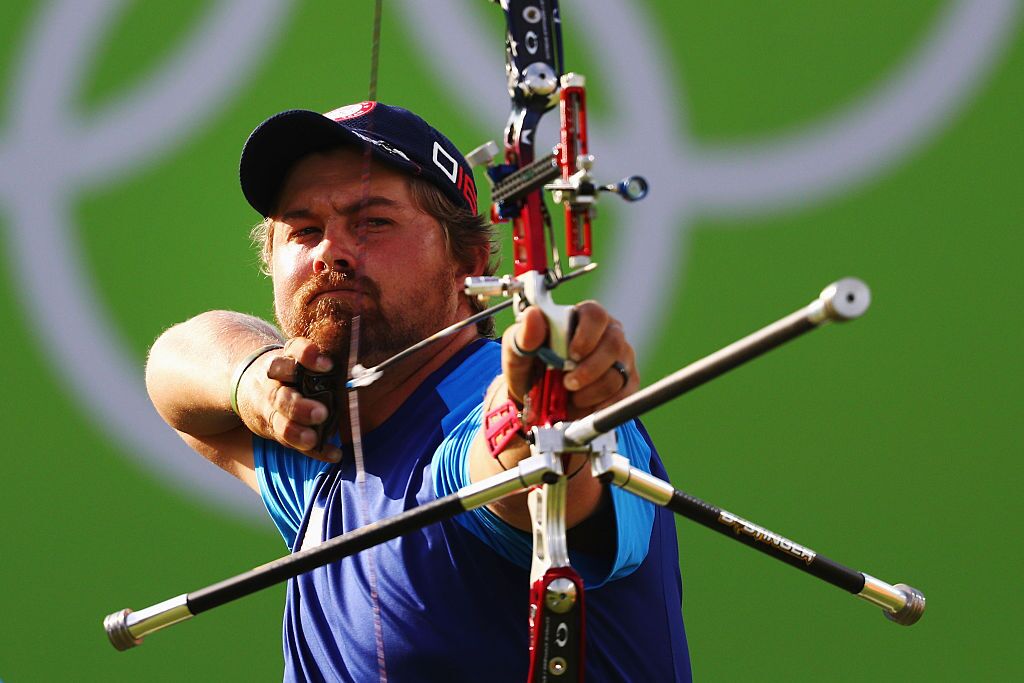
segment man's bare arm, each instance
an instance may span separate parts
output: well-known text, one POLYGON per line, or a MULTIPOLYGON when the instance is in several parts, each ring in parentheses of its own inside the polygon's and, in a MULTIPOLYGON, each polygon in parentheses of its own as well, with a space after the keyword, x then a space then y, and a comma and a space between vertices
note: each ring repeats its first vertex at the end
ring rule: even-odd
POLYGON ((146 369, 146 383, 150 398, 162 418, 174 429, 196 436, 221 434, 241 426, 241 420, 230 407, 231 380, 235 369, 253 350, 269 344, 283 344, 284 340, 273 326, 258 318, 228 311, 209 311, 169 328, 156 340, 150 351, 146 369))
POLYGON ((308 451, 315 442, 315 434, 310 427, 326 418, 326 406, 302 397, 297 391, 285 385, 288 363, 277 363, 275 380, 267 374, 275 358, 284 357, 316 370, 325 372, 331 365, 307 339, 291 339, 284 349, 271 351, 257 358, 241 377, 237 395, 240 417, 231 410, 230 400, 235 369, 254 351, 269 344, 285 344, 283 337, 272 325, 256 317, 228 311, 209 311, 170 328, 159 337, 151 349, 146 370, 147 391, 159 414, 195 450, 254 489, 258 489, 253 467, 252 434, 271 439, 320 459, 334 460, 335 452, 313 453, 308 451))

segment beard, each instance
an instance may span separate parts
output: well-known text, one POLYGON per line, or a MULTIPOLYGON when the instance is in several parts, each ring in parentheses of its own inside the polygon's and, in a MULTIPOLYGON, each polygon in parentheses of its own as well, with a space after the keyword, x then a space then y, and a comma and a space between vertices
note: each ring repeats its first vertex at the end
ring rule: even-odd
POLYGON ((354 317, 358 316, 358 361, 367 367, 371 367, 425 338, 443 326, 439 321, 449 319, 456 309, 458 301, 452 273, 442 272, 431 282, 423 283, 423 298, 408 299, 403 309, 385 311, 381 304, 380 286, 365 275, 357 278, 349 272, 332 271, 314 276, 292 296, 288 310, 277 310, 279 326, 289 338, 298 336, 310 339, 338 367, 348 367, 354 317), (353 301, 325 296, 316 298, 322 292, 343 287, 356 289, 360 294, 353 301))

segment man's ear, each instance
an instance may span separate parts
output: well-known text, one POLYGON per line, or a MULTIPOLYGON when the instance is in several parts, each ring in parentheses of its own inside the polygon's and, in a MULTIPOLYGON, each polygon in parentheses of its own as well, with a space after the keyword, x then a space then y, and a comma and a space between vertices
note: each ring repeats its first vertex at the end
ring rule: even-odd
POLYGON ((473 250, 473 259, 471 263, 467 263, 460 271, 459 275, 462 277, 470 277, 481 276, 485 274, 490 263, 491 253, 489 245, 483 245, 473 250))

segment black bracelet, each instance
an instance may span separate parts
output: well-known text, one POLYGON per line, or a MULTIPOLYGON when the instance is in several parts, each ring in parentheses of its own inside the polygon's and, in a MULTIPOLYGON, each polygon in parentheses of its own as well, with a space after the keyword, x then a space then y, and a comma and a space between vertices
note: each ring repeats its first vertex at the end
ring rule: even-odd
POLYGON ((237 403, 237 393, 241 379, 245 371, 261 356, 270 351, 283 348, 282 344, 276 343, 263 346, 253 352, 237 365, 232 378, 232 390, 230 396, 230 405, 232 410, 235 414, 240 416, 237 403))

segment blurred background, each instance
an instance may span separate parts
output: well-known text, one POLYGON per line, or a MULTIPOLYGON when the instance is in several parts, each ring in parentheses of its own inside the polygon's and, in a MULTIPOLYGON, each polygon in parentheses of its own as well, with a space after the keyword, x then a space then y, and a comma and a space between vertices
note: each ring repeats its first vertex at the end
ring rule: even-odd
MULTIPOLYGON (((633 207, 606 198, 594 236, 599 271, 560 298, 600 297, 623 319, 640 352, 645 384, 809 302, 827 282, 853 274, 870 284, 875 301, 864 319, 814 333, 649 415, 647 422, 676 486, 889 583, 911 582, 929 597, 926 617, 909 630, 886 622, 877 608, 682 519, 679 523, 685 616, 695 677, 700 680, 990 680, 1020 677, 1015 631, 1022 552, 1011 523, 1021 511, 1021 252, 1024 221, 1024 47, 1019 3, 1007 0, 828 3, 563 0, 567 66, 588 76, 595 174, 605 181, 640 172, 651 182, 651 197, 633 207)), ((203 310, 220 307, 270 316, 270 290, 247 236, 257 217, 237 190, 237 160, 244 138, 266 115, 295 106, 322 111, 366 98, 373 3, 270 0, 183 0, 173 3, 100 0, 6 1, 0 4, 0 307, 5 335, 0 511, 5 522, 0 565, 0 682, 72 680, 280 680, 282 589, 270 590, 154 636, 142 648, 119 654, 108 645, 100 620, 121 607, 140 608, 245 570, 287 552, 255 497, 181 447, 148 406, 142 381, 146 349, 164 328, 203 310)), ((415 109, 465 149, 500 136, 508 108, 504 84, 501 10, 482 0, 385 1, 379 99, 415 109)))

